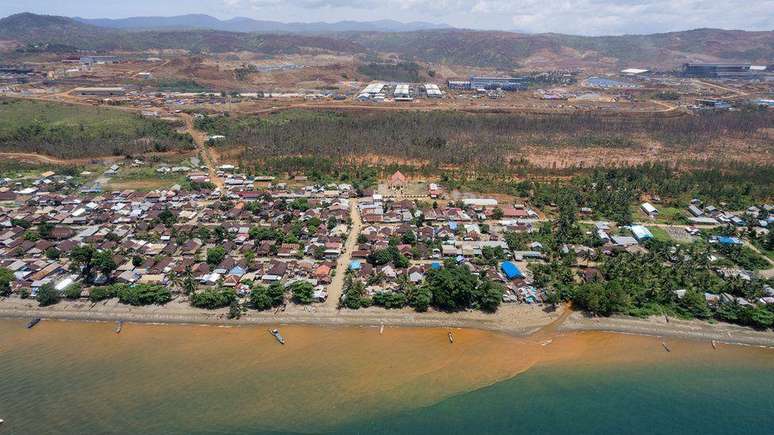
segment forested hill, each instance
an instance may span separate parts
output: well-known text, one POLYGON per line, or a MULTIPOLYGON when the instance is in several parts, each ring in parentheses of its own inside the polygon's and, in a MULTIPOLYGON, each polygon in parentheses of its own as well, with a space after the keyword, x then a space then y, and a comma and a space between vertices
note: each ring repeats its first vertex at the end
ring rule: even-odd
POLYGON ((430 62, 487 67, 511 68, 549 62, 555 65, 568 67, 597 65, 636 66, 667 68, 674 67, 686 62, 734 61, 759 63, 766 65, 774 63, 774 31, 762 32, 731 31, 714 29, 705 29, 659 34, 589 37, 558 34, 525 34, 506 32, 461 30, 450 29, 426 31, 395 33, 352 32, 340 36, 375 51, 397 53, 407 58, 414 58, 430 62))
POLYGON ((47 16, 24 13, 0 19, 0 40, 14 41, 26 47, 51 45, 60 51, 64 49, 111 50, 182 49, 198 52, 206 51, 213 52, 250 51, 270 54, 289 53, 296 53, 306 48, 351 53, 362 52, 367 50, 353 42, 344 39, 310 35, 242 33, 210 30, 129 31, 99 27, 84 23, 65 17, 47 16))
POLYGON ((270 54, 293 53, 306 49, 323 50, 355 54, 372 52, 395 53, 407 60, 507 69, 516 67, 535 68, 617 67, 628 66, 669 69, 686 62, 745 62, 761 64, 774 64, 774 31, 754 32, 707 29, 658 34, 590 37, 555 34, 523 34, 510 32, 443 29, 402 32, 344 32, 320 34, 274 33, 243 33, 218 30, 180 30, 130 31, 96 26, 68 18, 24 13, 0 19, 0 41, 13 41, 26 47, 52 44, 60 49, 129 50, 162 49, 182 49, 213 52, 250 51, 270 54))

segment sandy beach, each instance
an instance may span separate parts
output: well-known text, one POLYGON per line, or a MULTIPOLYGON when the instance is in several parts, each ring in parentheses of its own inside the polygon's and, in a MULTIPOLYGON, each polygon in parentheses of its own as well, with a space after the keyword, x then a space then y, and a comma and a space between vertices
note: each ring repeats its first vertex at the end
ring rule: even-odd
POLYGON ((191 307, 187 302, 177 299, 163 306, 152 306, 136 307, 119 304, 116 299, 94 304, 81 301, 63 301, 50 307, 39 307, 36 301, 16 298, 0 299, 0 318, 32 318, 36 317, 67 320, 108 321, 119 320, 142 323, 239 324, 289 324, 312 325, 373 326, 384 324, 388 326, 471 328, 503 332, 515 335, 529 335, 559 319, 564 310, 545 312, 544 307, 535 305, 504 305, 494 314, 472 311, 449 313, 433 311, 418 313, 411 309, 390 310, 374 307, 358 310, 338 309, 324 305, 311 305, 305 306, 289 304, 284 312, 248 310, 240 319, 227 319, 228 309, 204 310, 191 307))
POLYGON ((560 331, 601 331, 675 338, 699 341, 709 341, 714 340, 720 343, 774 347, 774 331, 759 331, 746 327, 720 322, 711 323, 706 321, 694 320, 683 320, 672 318, 667 319, 661 316, 654 316, 647 318, 638 318, 623 316, 614 316, 606 318, 589 316, 579 312, 572 312, 556 329, 560 331))
POLYGON ((240 319, 228 319, 226 309, 208 311, 191 307, 186 301, 178 299, 163 306, 134 307, 121 304, 115 299, 94 304, 82 301, 63 301, 50 307, 39 307, 36 301, 16 298, 0 298, 0 318, 34 318, 93 321, 123 321, 141 323, 211 324, 240 325, 282 324, 344 326, 369 326, 438 327, 469 328, 501 332, 517 336, 528 336, 536 333, 572 331, 602 331, 703 341, 715 340, 721 343, 774 347, 774 332, 754 330, 750 328, 719 322, 713 323, 695 320, 682 320, 657 316, 642 319, 617 315, 609 318, 591 317, 579 312, 568 312, 566 307, 560 307, 553 311, 538 305, 509 304, 501 306, 497 313, 492 314, 475 311, 448 313, 431 310, 425 313, 418 313, 410 309, 391 310, 375 307, 358 310, 337 309, 324 305, 303 306, 291 304, 282 312, 248 310, 240 319))

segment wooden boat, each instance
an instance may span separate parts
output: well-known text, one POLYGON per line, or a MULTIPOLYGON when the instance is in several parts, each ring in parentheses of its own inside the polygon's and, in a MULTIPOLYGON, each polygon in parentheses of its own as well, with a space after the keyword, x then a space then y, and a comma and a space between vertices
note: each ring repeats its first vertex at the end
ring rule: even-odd
POLYGON ((671 349, 670 348, 666 343, 662 341, 662 345, 667 352, 671 352, 671 349))
POLYGON ((120 320, 116 322, 116 326, 115 331, 116 334, 120 334, 122 330, 123 321, 121 320, 120 320))
POLYGON ((379 334, 382 335, 384 330, 384 325, 382 322, 380 329, 379 334))
POLYGON ((278 329, 272 329, 274 330, 269 330, 269 331, 275 338, 279 343, 283 345, 285 344, 285 340, 280 333, 278 329))
POLYGON ((717 345, 716 340, 713 340, 711 341, 713 349, 717 350, 717 345))
POLYGON ((450 330, 448 333, 448 338, 450 342, 450 343, 454 343, 454 337, 452 332, 450 330))
POLYGON ((41 318, 34 318, 28 322, 26 326, 28 330, 29 329, 30 329, 37 325, 41 320, 41 318))

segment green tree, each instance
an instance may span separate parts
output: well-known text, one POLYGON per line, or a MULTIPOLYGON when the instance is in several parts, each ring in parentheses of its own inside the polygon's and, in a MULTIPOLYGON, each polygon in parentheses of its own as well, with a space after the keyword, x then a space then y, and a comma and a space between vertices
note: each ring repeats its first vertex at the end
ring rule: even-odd
POLYGON ((158 285, 146 285, 138 284, 133 286, 121 286, 117 287, 117 295, 121 303, 135 306, 154 305, 161 305, 165 304, 171 300, 171 291, 166 287, 158 285))
POLYGON ((216 266, 221 263, 221 261, 226 257, 226 252, 224 248, 220 246, 215 246, 207 250, 207 258, 206 260, 208 264, 212 266, 216 266))
POLYGON ((11 283, 14 279, 14 274, 9 270, 5 268, 0 268, 0 296, 5 297, 11 295, 11 283))
POLYGON ((432 292, 430 288, 424 285, 422 286, 414 287, 413 290, 407 293, 407 300, 408 304, 418 312, 426 312, 428 309, 432 301, 432 292))
POLYGON ((60 300, 60 294, 54 287, 52 283, 46 283, 38 289, 36 299, 40 306, 47 306, 57 304, 60 300))
POLYGON ((106 250, 95 252, 91 260, 92 270, 96 270, 107 276, 108 276, 118 267, 113 259, 113 255, 112 251, 106 250))
POLYGON ((238 301, 235 299, 230 302, 228 318, 231 319, 238 319, 241 317, 242 311, 241 306, 238 301))
POLYGON ((388 309, 394 309, 401 308, 406 305, 407 301, 406 295, 402 293, 398 292, 379 292, 374 295, 372 299, 373 306, 374 305, 382 306, 388 309))
POLYGON ((213 309, 222 308, 228 306, 238 298, 233 288, 211 288, 191 295, 191 305, 198 308, 213 309))
POLYGON ((357 309, 366 307, 370 305, 370 300, 367 298, 365 286, 362 281, 354 279, 352 275, 348 274, 345 280, 343 296, 340 302, 340 306, 351 309, 357 309))
POLYGON ((90 245, 81 245, 73 248, 70 252, 69 257, 71 261, 71 267, 73 271, 80 272, 88 279, 91 275, 92 265, 92 259, 96 252, 95 248, 90 245))
POLYGON ((477 304, 481 310, 489 312, 496 312, 502 301, 503 295, 505 291, 504 287, 489 280, 484 280, 479 286, 476 291, 477 297, 477 304))
POLYGON ((119 287, 125 287, 125 284, 115 284, 117 285, 96 287, 91 288, 89 294, 89 298, 91 302, 98 302, 103 300, 112 298, 117 297, 117 291, 119 287))
POLYGON ((478 284, 477 279, 470 271, 467 267, 447 262, 446 266, 438 270, 429 270, 425 281, 432 293, 432 304, 438 308, 443 310, 452 311, 468 308, 474 300, 474 295, 478 284))
POLYGON ((249 298, 250 302, 255 309, 260 310, 266 310, 271 308, 274 306, 274 302, 271 296, 269 295, 268 288, 264 286, 255 286, 251 291, 249 298))
POLYGON ((63 293, 65 298, 72 300, 79 299, 82 293, 82 289, 80 285, 75 283, 71 284, 65 288, 63 293))
POLYGON ((300 304, 309 304, 313 302, 313 296, 314 288, 312 284, 306 281, 297 281, 290 286, 290 290, 293 296, 293 301, 300 304))
POLYGON ((44 222, 37 225, 37 232, 40 236, 41 238, 45 239, 49 239, 51 236, 51 232, 54 228, 53 224, 46 222, 44 222))
POLYGON ((712 314, 709 308, 706 300, 702 292, 692 289, 687 291, 683 297, 679 302, 682 307, 687 311, 690 316, 701 319, 705 319, 710 318, 712 314))
POLYGON ((56 260, 60 258, 60 252, 57 248, 53 247, 49 247, 45 252, 46 258, 50 260, 56 260))

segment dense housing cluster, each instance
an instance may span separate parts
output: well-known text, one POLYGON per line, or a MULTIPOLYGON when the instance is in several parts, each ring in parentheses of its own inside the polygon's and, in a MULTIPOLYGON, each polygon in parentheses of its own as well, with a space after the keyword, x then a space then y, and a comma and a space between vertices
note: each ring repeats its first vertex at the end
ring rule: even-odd
MULTIPOLYGON (((0 209, 0 267, 10 270, 15 278, 10 288, 13 292, 35 296, 42 287, 49 285, 63 293, 68 286, 78 285, 83 290, 80 296, 87 297, 94 288, 111 284, 164 286, 173 292, 197 294, 208 289, 232 289, 237 296, 247 296, 255 285, 280 283, 284 286, 306 281, 313 289, 313 299, 323 301, 348 231, 350 189, 346 186, 334 186, 330 189, 301 188, 290 189, 279 186, 269 190, 244 191, 245 186, 224 192, 209 190, 191 191, 167 190, 146 192, 128 191, 82 194, 59 194, 54 184, 42 183, 37 187, 2 192, 3 205, 0 209)), ((57 177, 49 173, 47 180, 57 177)))

